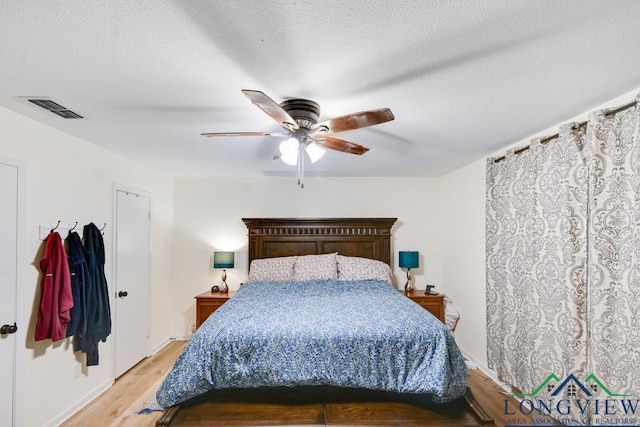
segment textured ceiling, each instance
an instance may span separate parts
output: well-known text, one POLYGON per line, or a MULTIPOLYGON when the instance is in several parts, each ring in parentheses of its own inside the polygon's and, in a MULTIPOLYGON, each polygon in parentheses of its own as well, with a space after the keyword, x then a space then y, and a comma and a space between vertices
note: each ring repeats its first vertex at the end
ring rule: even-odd
POLYGON ((58 129, 170 173, 185 176, 252 176, 296 174, 295 168, 273 160, 281 140, 263 137, 203 138, 201 132, 251 131, 280 132, 281 127, 242 96, 241 89, 259 89, 278 102, 288 97, 310 98, 322 105, 321 119, 388 106, 396 116, 396 121, 335 135, 371 148, 363 157, 330 151, 317 164, 307 166, 307 174, 325 176, 439 176, 640 86, 640 2, 628 0, 501 1, 385 0, 328 1, 306 0, 241 1, 117 0, 1 0, 0 5, 0 104, 58 129), (86 118, 67 121, 25 102, 27 96, 47 96, 86 118))

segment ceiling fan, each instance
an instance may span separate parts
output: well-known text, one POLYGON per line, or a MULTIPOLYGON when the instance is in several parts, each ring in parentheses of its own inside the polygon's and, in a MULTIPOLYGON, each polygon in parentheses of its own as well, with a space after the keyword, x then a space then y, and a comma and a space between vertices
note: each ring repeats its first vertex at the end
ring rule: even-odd
POLYGON ((367 147, 329 135, 329 133, 337 133, 371 126, 394 120, 394 116, 389 108, 385 108, 354 113, 318 122, 321 107, 315 102, 307 99, 291 98, 284 101, 279 104, 260 91, 246 89, 241 92, 254 104, 282 126, 286 133, 252 132, 207 132, 200 135, 212 137, 260 136, 288 138, 280 144, 280 155, 273 157, 282 159, 285 163, 298 166, 298 183, 303 189, 304 163, 304 151, 308 154, 314 164, 324 153, 323 147, 351 154, 361 155, 369 151, 367 147))

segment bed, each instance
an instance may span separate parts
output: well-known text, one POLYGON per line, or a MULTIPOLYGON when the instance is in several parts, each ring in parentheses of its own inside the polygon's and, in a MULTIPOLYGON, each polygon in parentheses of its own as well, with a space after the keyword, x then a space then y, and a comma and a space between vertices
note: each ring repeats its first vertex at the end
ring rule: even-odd
MULTIPOLYGON (((157 403, 173 412, 183 404, 195 401, 215 390, 293 389, 312 390, 322 387, 340 390, 367 390, 416 396, 425 401, 445 404, 460 399, 467 390, 464 360, 449 330, 432 315, 404 296, 392 286, 390 241, 395 218, 291 219, 257 219, 243 219, 248 229, 249 281, 240 288, 235 296, 208 318, 194 335, 157 392, 157 403)), ((167 416, 158 425, 168 425, 167 416)))

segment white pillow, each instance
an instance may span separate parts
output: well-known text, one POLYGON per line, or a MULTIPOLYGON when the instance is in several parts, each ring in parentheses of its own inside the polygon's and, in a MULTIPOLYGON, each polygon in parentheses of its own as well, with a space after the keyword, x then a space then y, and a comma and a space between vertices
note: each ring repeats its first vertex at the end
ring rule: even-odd
POLYGON ((338 280, 380 280, 392 283, 392 272, 389 265, 381 261, 366 258, 356 257, 350 257, 339 255, 337 256, 338 276, 338 280))
POLYGON ((250 263, 249 280, 252 281, 293 281, 293 269, 297 256, 291 256, 289 257, 281 257, 261 259, 255 259, 250 263))
POLYGON ((337 270, 336 253, 331 254, 298 256, 294 265, 294 269, 293 280, 298 281, 336 279, 338 278, 337 270))

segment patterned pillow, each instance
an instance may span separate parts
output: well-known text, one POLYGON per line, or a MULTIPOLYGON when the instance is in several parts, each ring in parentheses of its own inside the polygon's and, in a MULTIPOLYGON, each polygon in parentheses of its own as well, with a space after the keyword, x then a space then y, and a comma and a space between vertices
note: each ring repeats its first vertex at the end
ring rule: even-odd
POLYGON ((298 256, 294 266, 294 272, 293 279, 296 281, 317 280, 332 279, 337 279, 337 268, 336 257, 337 253, 330 254, 298 256))
POLYGON ((293 269, 297 256, 291 256, 289 257, 283 257, 260 259, 255 259, 250 263, 249 280, 252 281, 293 281, 293 269))
POLYGON ((338 280, 380 280, 392 283, 392 273, 389 265, 381 261, 366 258, 356 257, 350 257, 339 255, 337 256, 338 276, 338 280))

